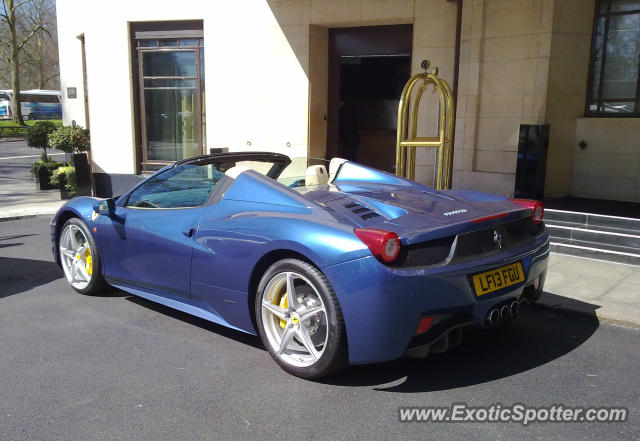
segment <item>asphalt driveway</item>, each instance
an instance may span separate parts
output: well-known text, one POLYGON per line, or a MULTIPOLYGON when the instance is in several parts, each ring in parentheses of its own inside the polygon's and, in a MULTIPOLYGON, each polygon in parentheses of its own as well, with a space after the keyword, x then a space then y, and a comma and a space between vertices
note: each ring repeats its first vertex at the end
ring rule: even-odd
POLYGON ((181 439, 585 439, 635 439, 639 433, 640 330, 598 323, 596 319, 562 315, 542 308, 525 306, 517 321, 490 331, 468 331, 462 347, 422 360, 403 359, 381 365, 354 367, 321 382, 305 381, 286 374, 273 362, 256 337, 229 330, 115 290, 102 297, 81 296, 70 288, 50 256, 47 216, 0 223, 0 440, 181 439), (562 403, 568 406, 624 406, 630 410, 627 423, 533 423, 525 427, 517 423, 399 423, 399 406, 448 406, 459 401, 478 406, 495 403, 543 406, 562 403))

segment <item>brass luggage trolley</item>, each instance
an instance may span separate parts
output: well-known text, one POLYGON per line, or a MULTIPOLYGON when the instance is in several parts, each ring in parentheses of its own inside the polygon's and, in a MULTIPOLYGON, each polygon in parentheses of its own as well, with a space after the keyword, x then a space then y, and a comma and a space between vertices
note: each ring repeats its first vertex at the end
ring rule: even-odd
POLYGON ((416 156, 416 147, 422 147, 437 148, 436 178, 435 189, 442 190, 451 188, 453 157, 454 104, 451 89, 446 81, 438 77, 438 67, 434 68, 430 74, 428 70, 430 64, 428 60, 423 60, 421 66, 425 71, 411 77, 403 89, 399 104, 396 151, 396 174, 411 179, 415 179, 416 156), (418 107, 424 90, 432 84, 439 97, 438 137, 417 137, 418 107), (412 101, 411 96, 417 86, 417 91, 412 101))

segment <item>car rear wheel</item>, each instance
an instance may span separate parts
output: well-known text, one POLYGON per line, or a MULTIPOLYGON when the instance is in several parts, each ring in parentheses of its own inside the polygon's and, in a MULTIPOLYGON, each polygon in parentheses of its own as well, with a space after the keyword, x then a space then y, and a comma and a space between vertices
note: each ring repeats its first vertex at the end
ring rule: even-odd
POLYGON ((316 378, 328 375, 342 368, 346 363, 347 357, 345 328, 341 310, 333 289, 324 275, 316 268, 308 263, 295 259, 285 259, 275 263, 264 274, 258 287, 256 298, 256 314, 258 329, 263 343, 276 362, 285 370, 294 375, 305 378, 316 378))
POLYGON ((97 246, 85 223, 77 218, 71 218, 64 225, 60 234, 58 250, 61 264, 68 282, 77 291, 83 294, 98 294, 106 285, 101 272, 101 264, 97 246))

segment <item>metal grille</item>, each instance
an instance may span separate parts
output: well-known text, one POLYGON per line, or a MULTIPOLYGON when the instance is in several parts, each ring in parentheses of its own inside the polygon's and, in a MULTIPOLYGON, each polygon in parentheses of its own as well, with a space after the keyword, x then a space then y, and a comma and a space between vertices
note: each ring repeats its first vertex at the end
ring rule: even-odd
POLYGON ((376 217, 380 217, 380 214, 379 214, 367 207, 357 203, 351 203, 344 205, 344 207, 350 209, 354 214, 358 214, 364 220, 368 220, 376 217))
POLYGON ((398 258, 389 266, 404 268, 417 268, 435 265, 444 262, 449 255, 455 236, 451 236, 402 247, 398 258))
POLYGON ((458 262, 492 254, 515 248, 538 236, 543 233, 544 229, 543 224, 536 224, 531 217, 527 217, 519 220, 484 229, 458 235, 456 249, 452 261, 458 262), (497 232, 501 239, 501 247, 498 246, 498 241, 493 239, 497 232))
MULTIPOLYGON (((450 263, 455 263, 489 255, 517 247, 540 235, 544 232, 544 225, 535 223, 532 218, 528 217, 523 219, 496 226, 458 235, 457 238, 455 252, 450 263), (502 239, 502 248, 499 248, 494 238, 495 231, 499 233, 502 239)), ((456 235, 402 247, 399 256, 390 266, 404 269, 419 268, 441 264, 448 258, 456 235)))

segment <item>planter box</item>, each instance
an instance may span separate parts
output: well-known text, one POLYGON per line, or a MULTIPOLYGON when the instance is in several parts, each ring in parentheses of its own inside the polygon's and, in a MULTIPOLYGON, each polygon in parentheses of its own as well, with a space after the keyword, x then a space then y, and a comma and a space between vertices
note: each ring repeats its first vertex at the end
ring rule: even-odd
POLYGON ((65 186, 66 182, 66 178, 63 174, 59 176, 60 186, 59 188, 60 192, 60 196, 61 200, 66 200, 71 199, 71 197, 65 186))
POLYGON ((47 190, 56 189, 57 187, 53 185, 49 182, 51 175, 48 169, 44 167, 38 168, 38 175, 36 178, 36 184, 37 184, 36 188, 40 190, 47 190))
POLYGON ((77 153, 72 155, 71 161, 76 170, 75 174, 76 178, 77 196, 91 196, 90 168, 87 155, 84 153, 77 153))

